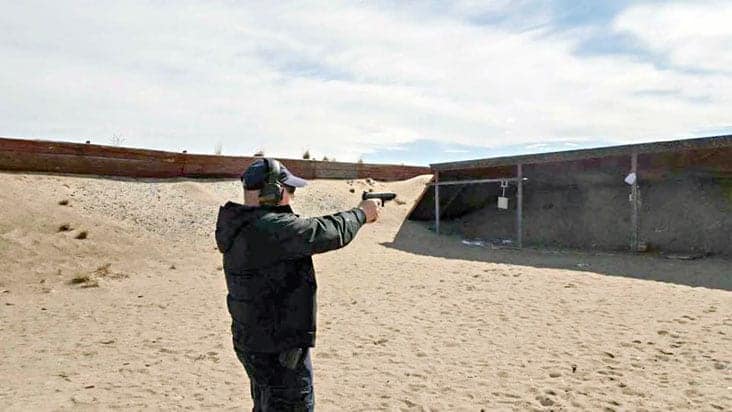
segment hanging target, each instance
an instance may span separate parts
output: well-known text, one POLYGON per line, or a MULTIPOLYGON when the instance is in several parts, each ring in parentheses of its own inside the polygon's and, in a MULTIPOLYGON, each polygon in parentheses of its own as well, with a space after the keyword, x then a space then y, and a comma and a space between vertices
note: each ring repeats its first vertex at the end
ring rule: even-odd
POLYGON ((498 202, 497 207, 500 209, 508 209, 508 199, 506 196, 506 189, 508 186, 508 181, 504 180, 500 181, 500 186, 502 190, 502 194, 498 198, 498 202))

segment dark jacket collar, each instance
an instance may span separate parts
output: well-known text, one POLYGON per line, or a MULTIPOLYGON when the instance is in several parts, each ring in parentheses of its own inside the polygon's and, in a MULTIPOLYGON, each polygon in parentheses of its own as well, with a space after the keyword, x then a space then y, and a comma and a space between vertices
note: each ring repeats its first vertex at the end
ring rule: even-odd
POLYGON ((217 221, 215 234, 217 246, 221 252, 226 252, 231 246, 236 237, 242 229, 254 221, 260 218, 263 214, 270 213, 285 213, 294 214, 290 205, 262 206, 250 206, 228 201, 224 206, 220 207, 217 221))

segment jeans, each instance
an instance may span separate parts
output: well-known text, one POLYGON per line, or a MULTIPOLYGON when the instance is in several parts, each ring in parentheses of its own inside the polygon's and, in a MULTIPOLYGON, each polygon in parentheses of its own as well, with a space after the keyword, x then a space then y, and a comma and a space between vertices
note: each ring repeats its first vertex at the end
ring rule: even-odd
POLYGON ((309 348, 303 348, 301 356, 289 357, 292 362, 289 366, 281 360, 280 354, 242 351, 235 350, 236 354, 246 371, 250 381, 251 398, 254 404, 252 412, 314 412, 314 399, 312 367, 309 348))

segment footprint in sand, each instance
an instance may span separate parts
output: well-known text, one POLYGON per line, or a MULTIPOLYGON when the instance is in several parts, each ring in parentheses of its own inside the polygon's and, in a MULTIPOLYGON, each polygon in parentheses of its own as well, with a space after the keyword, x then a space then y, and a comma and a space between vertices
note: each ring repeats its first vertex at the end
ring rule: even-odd
POLYGON ((534 398, 543 406, 553 406, 555 403, 556 402, 547 396, 543 396, 541 395, 534 398))
POLYGON ((423 390, 427 388, 427 386, 422 384, 409 384, 409 389, 415 392, 421 393, 423 390))
POLYGON ((604 409, 604 411, 608 411, 608 412, 612 411, 614 412, 616 410, 615 407, 620 407, 621 405, 619 402, 612 400, 608 402, 613 406, 606 406, 604 409))
POLYGON ((521 399, 521 396, 519 395, 514 394, 510 393, 492 392, 492 395, 496 397, 505 397, 513 399, 521 399))

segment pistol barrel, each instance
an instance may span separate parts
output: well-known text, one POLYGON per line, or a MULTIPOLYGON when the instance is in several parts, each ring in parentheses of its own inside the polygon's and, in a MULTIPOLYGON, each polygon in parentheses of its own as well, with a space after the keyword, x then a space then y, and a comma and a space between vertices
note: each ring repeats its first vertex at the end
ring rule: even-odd
POLYGON ((382 201, 382 206, 386 202, 392 200, 396 198, 396 193, 388 192, 368 192, 364 191, 362 195, 362 200, 371 199, 378 199, 382 201))

